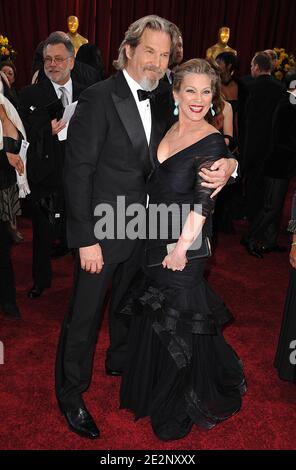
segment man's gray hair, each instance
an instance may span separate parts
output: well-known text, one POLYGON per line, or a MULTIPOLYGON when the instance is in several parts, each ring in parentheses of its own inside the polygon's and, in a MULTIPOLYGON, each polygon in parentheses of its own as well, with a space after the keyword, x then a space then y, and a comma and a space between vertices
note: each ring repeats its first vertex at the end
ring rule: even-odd
POLYGON ((159 31, 167 33, 171 39, 171 48, 170 52, 172 53, 176 46, 178 40, 178 36, 176 26, 171 22, 163 18, 156 15, 150 15, 139 19, 130 25, 128 29, 125 34, 125 37, 121 44, 119 48, 119 54, 117 60, 113 60, 113 65, 117 70, 121 70, 125 68, 127 63, 126 46, 128 45, 135 49, 140 42, 141 37, 145 29, 150 29, 155 31, 159 31))
POLYGON ((59 32, 52 32, 44 42, 43 51, 44 52, 47 46, 50 45, 64 44, 69 54, 69 56, 75 56, 75 50, 70 38, 67 37, 66 34, 62 34, 59 32))

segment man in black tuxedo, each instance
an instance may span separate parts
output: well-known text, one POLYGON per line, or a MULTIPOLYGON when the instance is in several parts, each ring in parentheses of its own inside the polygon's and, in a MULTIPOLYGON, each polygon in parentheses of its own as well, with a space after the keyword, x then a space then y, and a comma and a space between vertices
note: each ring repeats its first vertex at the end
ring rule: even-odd
MULTIPOLYGON (((139 203, 146 206, 146 182, 155 163, 156 150, 161 139, 172 123, 173 115, 172 99, 169 85, 160 80, 167 69, 170 54, 177 39, 173 25, 166 20, 153 15, 142 18, 130 26, 119 50, 119 59, 114 63, 119 72, 114 76, 87 89, 81 96, 75 113, 69 127, 65 165, 65 195, 66 199, 68 239, 70 246, 77 249, 77 262, 72 300, 62 328, 57 357, 56 372, 56 392, 59 405, 72 431, 89 438, 99 438, 99 431, 85 405, 81 394, 87 390, 91 380, 93 358, 104 299, 109 282, 113 279, 110 312, 110 346, 107 354, 106 373, 119 376, 124 366, 127 328, 114 313, 119 302, 140 265, 143 248, 141 240, 121 239, 119 235, 113 239, 97 239, 94 233, 95 220, 94 210, 99 204, 108 203, 116 214, 117 196, 125 196, 126 204, 139 203)), ((210 183, 217 187, 224 183, 233 170, 233 162, 223 159, 221 169, 210 183)))
POLYGON ((57 235, 62 237, 65 232, 64 211, 64 199, 62 185, 62 175, 64 162, 65 142, 58 139, 58 134, 66 125, 60 120, 65 105, 77 100, 81 91, 85 88, 71 79, 70 74, 74 64, 74 49, 72 43, 57 33, 52 33, 44 44, 44 70, 46 78, 35 85, 25 88, 20 95, 20 110, 30 143, 27 156, 27 169, 29 182, 32 193, 33 252, 32 275, 33 273, 33 286, 28 293, 29 298, 35 298, 40 296, 45 288, 51 287, 52 272, 50 258, 53 240, 57 235))
POLYGON ((271 60, 269 56, 266 52, 258 52, 251 61, 251 73, 254 78, 253 83, 249 85, 249 93, 245 107, 244 140, 242 152, 243 156, 242 168, 246 183, 247 216, 250 222, 250 227, 248 232, 241 242, 246 248, 249 254, 262 259, 262 254, 256 243, 256 239, 255 235, 259 224, 258 215, 263 207, 264 182, 265 168, 271 152, 272 146, 272 128, 273 116, 279 102, 285 95, 285 89, 281 83, 271 76, 272 66, 271 60))

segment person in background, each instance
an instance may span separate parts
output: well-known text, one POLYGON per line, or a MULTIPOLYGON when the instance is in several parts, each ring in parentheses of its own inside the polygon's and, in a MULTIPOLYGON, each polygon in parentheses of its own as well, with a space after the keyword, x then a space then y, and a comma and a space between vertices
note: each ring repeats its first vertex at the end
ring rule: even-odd
POLYGON ((6 76, 8 80, 10 88, 10 91, 13 97, 15 103, 18 104, 18 92, 15 85, 16 77, 16 73, 17 75, 15 64, 11 61, 2 61, 4 62, 0 62, 0 69, 6 76))
MULTIPOLYGON (((71 77, 74 82, 79 83, 85 88, 86 88, 101 80, 101 75, 98 70, 87 64, 75 60, 74 66, 71 72, 71 77)), ((44 40, 38 44, 34 54, 32 66, 32 74, 33 74, 31 83, 34 84, 46 79, 46 76, 44 72, 43 54, 43 50, 44 40)), ((57 31, 51 34, 57 33, 62 36, 64 40, 71 41, 66 33, 62 31, 57 31)))
POLYGON ((178 28, 175 24, 176 32, 178 39, 175 47, 170 56, 169 65, 169 66, 163 78, 163 80, 167 82, 171 85, 173 84, 174 73, 174 69, 179 65, 182 63, 183 59, 184 52, 183 45, 183 41, 182 34, 179 28, 178 28))
POLYGON ((296 384, 296 362, 295 358, 296 342, 296 271, 296 190, 294 191, 292 202, 291 219, 288 225, 288 231, 292 233, 292 241, 289 256, 290 266, 291 264, 289 284, 287 292, 284 309, 275 358, 274 365, 277 370, 279 378, 296 384))
POLYGON ((16 301, 16 292, 14 274, 11 258, 11 238, 9 229, 11 220, 14 214, 14 209, 11 204, 13 199, 12 194, 18 194, 17 185, 18 178, 16 172, 20 175, 24 175, 25 171, 24 163, 19 154, 21 146, 22 140, 26 138, 26 133, 17 111, 7 98, 2 94, 0 89, 0 310, 7 318, 14 319, 20 319, 21 317, 16 301))
POLYGON ((81 92, 85 87, 71 79, 71 71, 74 65, 74 48, 69 38, 57 33, 52 33, 43 44, 43 58, 45 78, 36 84, 25 88, 20 94, 20 110, 30 143, 28 150, 28 175, 32 193, 33 254, 32 267, 33 286, 27 294, 30 299, 34 299, 42 295, 43 291, 51 286, 52 276, 51 255, 62 256, 70 251, 67 246, 63 183, 62 177, 63 173, 65 146, 65 140, 60 140, 58 134, 66 127, 62 120, 63 108, 77 100, 81 92), (55 240, 59 240, 59 244, 54 247, 54 253, 52 253, 52 245, 55 240), (51 109, 52 104, 56 104, 58 108, 51 109))
POLYGON ((251 73, 255 80, 249 86, 249 93, 245 107, 244 126, 244 139, 242 151, 242 170, 245 180, 246 202, 247 216, 250 224, 248 231, 245 236, 241 239, 241 243, 250 255, 259 258, 263 258, 263 254, 258 244, 258 233, 261 228, 261 221, 259 215, 264 207, 264 194, 267 194, 267 189, 265 177, 273 145, 272 134, 274 114, 279 102, 283 99, 286 94, 285 89, 279 81, 274 79, 271 75, 272 66, 270 56, 264 52, 258 52, 253 58, 251 62, 251 73))
POLYGON ((100 80, 103 80, 105 78, 104 67, 101 52, 96 44, 91 44, 87 43, 80 46, 76 55, 76 61, 86 64, 94 68, 98 72, 100 76, 100 80))
POLYGON ((296 175, 296 73, 296 69, 291 69, 285 78, 287 90, 282 98, 279 102, 273 114, 271 136, 271 151, 266 160, 264 170, 264 202, 263 207, 252 224, 249 233, 249 237, 257 242, 255 243, 262 254, 273 252, 285 252, 287 247, 278 245, 278 237, 280 230, 281 216, 289 184, 292 177, 296 175))
POLYGON ((266 53, 270 56, 272 67, 272 73, 273 75, 276 65, 276 64, 278 60, 278 56, 276 52, 272 49, 265 49, 267 50, 262 51, 266 53))
MULTIPOLYGON (((9 216, 9 221, 7 221, 8 226, 8 230, 13 243, 16 244, 23 242, 23 235, 18 231, 17 226, 17 217, 21 215, 22 211, 19 197, 19 193, 17 185, 14 185, 6 195, 8 199, 7 202, 9 209, 6 214, 9 216)), ((16 99, 11 86, 14 82, 11 76, 10 82, 4 70, 8 71, 8 65, 4 69, 0 69, 0 82, 1 88, 0 92, 6 97, 16 110, 18 109, 18 98, 16 99)), ((10 66, 9 68, 13 70, 10 66)))

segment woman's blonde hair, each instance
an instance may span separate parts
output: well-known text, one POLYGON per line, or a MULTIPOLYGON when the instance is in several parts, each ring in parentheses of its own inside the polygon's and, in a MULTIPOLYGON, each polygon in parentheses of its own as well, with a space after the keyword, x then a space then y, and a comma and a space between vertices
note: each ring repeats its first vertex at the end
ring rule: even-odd
MULTIPOLYGON (((179 91, 183 80, 186 75, 191 74, 205 74, 210 78, 212 95, 213 95, 212 102, 215 113, 218 114, 223 110, 223 102, 221 94, 221 82, 219 74, 207 60, 198 58, 186 61, 176 68, 174 75, 173 90, 179 91)), ((209 109, 209 111, 205 117, 208 122, 212 124, 214 119, 209 109)))

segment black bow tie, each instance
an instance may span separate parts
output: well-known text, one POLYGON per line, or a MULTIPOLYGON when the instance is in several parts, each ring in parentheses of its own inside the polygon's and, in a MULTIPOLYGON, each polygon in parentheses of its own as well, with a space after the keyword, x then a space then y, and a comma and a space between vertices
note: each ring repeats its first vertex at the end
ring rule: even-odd
POLYGON ((156 91, 155 90, 151 91, 141 90, 143 89, 138 89, 137 92, 139 100, 140 101, 142 101, 148 99, 155 99, 156 93, 156 91))

